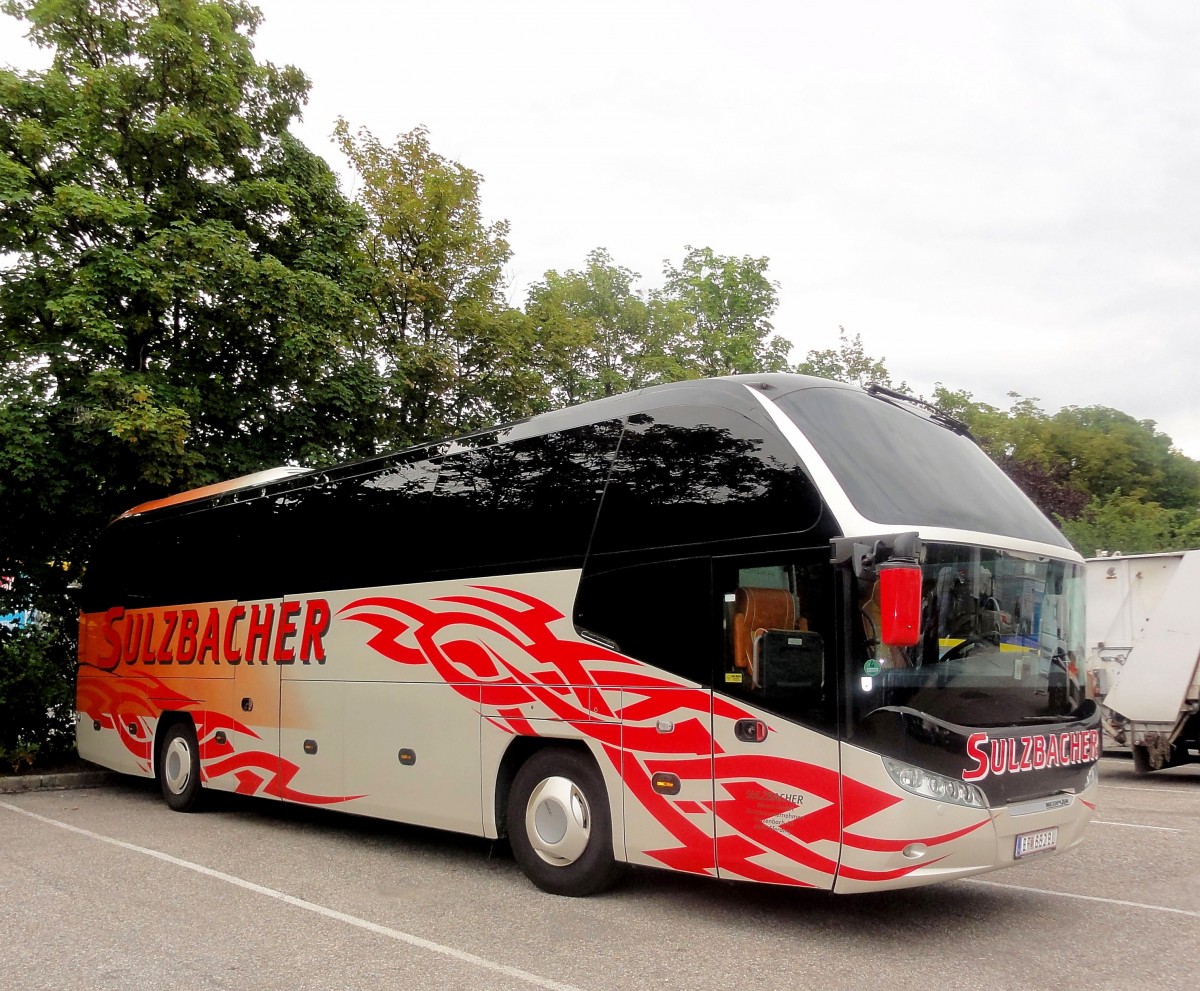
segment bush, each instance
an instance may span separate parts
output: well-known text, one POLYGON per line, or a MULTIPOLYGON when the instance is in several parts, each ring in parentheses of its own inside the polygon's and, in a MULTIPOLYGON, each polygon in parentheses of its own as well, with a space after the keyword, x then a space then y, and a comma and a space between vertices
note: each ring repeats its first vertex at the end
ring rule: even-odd
POLYGON ((36 765, 48 765, 73 755, 75 748, 74 723, 74 692, 75 646, 73 631, 68 631, 54 618, 42 614, 39 620, 21 629, 0 628, 0 772, 26 770, 36 765))

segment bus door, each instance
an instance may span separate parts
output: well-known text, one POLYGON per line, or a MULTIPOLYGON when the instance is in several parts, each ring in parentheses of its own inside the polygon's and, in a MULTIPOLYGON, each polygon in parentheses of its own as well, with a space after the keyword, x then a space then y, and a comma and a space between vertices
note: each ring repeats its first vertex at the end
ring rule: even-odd
POLYGON ((831 889, 835 880, 841 848, 841 803, 840 752, 837 737, 837 675, 834 642, 833 576, 827 549, 767 557, 718 559, 713 570, 716 588, 723 604, 724 651, 713 700, 713 768, 718 869, 721 877, 831 889))
POLYGON ((712 692, 704 688, 650 683, 627 686, 621 692, 622 778, 626 858, 630 862, 716 876, 712 765, 712 692))
POLYGON ((590 737, 613 802, 613 825, 618 847, 623 826, 625 857, 629 862, 716 875, 712 778, 712 695, 710 681, 718 627, 711 609, 711 562, 707 556, 687 557, 652 551, 589 558, 577 594, 574 615, 576 630, 596 647, 597 658, 605 658, 603 681, 593 693, 590 737))
POLYGON ((801 728, 768 711, 742 705, 730 706, 730 700, 719 695, 714 698, 714 783, 719 877, 831 889, 835 879, 840 853, 841 834, 838 743, 833 738, 801 728))

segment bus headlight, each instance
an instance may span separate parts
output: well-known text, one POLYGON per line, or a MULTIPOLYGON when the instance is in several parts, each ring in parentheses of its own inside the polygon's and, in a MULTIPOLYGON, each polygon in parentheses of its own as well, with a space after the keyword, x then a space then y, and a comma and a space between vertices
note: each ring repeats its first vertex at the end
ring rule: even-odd
POLYGON ((1089 770, 1085 782, 1085 790, 1089 789, 1097 783, 1098 779, 1098 764, 1094 763, 1089 770))
POLYGON ((886 757, 884 761, 885 767, 895 783, 906 791, 919 796, 947 803, 982 809, 987 807, 983 793, 976 786, 886 757))

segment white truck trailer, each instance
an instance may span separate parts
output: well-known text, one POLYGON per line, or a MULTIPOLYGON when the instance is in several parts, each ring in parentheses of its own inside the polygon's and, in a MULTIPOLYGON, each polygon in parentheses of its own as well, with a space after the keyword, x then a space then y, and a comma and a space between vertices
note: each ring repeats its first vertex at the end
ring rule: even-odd
POLYGON ((1131 751, 1136 771, 1143 773, 1200 759, 1200 629, 1200 550, 1130 555, 1104 554, 1086 560, 1088 690, 1102 707, 1105 749, 1131 751))

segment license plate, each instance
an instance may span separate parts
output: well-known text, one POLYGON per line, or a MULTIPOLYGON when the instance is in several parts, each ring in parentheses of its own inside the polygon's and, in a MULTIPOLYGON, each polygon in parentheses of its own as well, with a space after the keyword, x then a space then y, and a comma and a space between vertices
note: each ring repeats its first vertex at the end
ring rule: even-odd
POLYGON ((1057 826, 1042 830, 1018 835, 1016 839, 1015 850, 1015 858, 1019 859, 1037 853, 1055 850, 1057 839, 1057 826))

